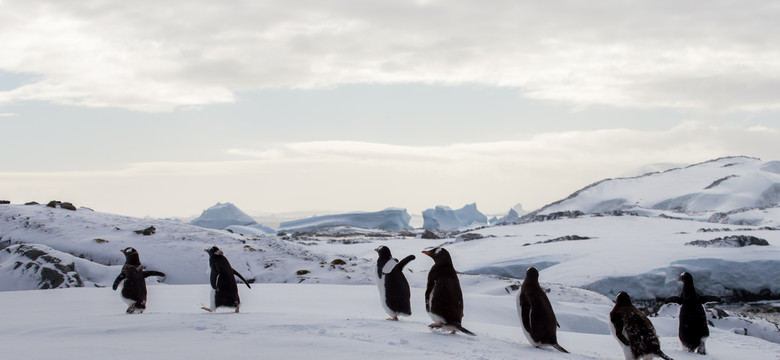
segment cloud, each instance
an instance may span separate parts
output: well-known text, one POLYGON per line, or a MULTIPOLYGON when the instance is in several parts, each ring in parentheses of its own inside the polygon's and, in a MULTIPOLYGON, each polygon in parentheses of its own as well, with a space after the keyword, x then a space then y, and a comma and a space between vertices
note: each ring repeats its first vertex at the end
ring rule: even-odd
POLYGON ((389 206, 406 207, 415 212, 440 204, 454 206, 477 202, 481 210, 493 213, 501 212, 521 201, 529 211, 560 199, 593 182, 626 173, 643 165, 665 162, 696 163, 724 156, 743 155, 759 157, 766 161, 777 160, 776 144, 780 141, 780 130, 763 127, 744 129, 712 126, 702 123, 691 122, 663 131, 644 131, 624 129, 546 133, 515 141, 464 143, 435 146, 400 145, 349 141, 326 141, 283 143, 252 149, 226 149, 234 158, 228 161, 180 162, 143 162, 130 164, 119 170, 102 170, 63 172, 0 172, 0 186, 10 194, 21 194, 19 202, 34 199, 77 199, 86 206, 125 214, 162 216, 185 215, 219 201, 243 202, 253 209, 276 212, 306 209, 357 210, 378 210, 389 206))
POLYGON ((497 1, 488 6, 474 1, 385 1, 368 3, 351 1, 237 2, 185 1, 142 1, 126 3, 107 2, 7 1, 0 4, 0 43, 4 43, 0 71, 35 74, 37 80, 0 93, 0 105, 27 100, 41 100, 77 106, 128 108, 143 111, 168 111, 183 107, 234 102, 241 91, 263 88, 317 88, 359 83, 380 84, 415 83, 455 85, 474 84, 516 88, 526 96, 582 106, 599 105, 760 111, 780 108, 780 39, 769 35, 780 31, 777 20, 780 10, 771 1, 733 2, 673 2, 667 1, 582 3, 578 1, 532 2, 497 1))

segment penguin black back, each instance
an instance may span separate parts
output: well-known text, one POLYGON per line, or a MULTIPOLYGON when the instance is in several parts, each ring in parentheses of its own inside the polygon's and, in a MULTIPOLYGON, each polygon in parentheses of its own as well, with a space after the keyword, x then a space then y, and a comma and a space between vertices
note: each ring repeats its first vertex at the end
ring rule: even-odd
POLYGON ((384 246, 380 246, 374 250, 378 253, 377 268, 377 282, 379 289, 381 302, 387 313, 391 316, 388 320, 398 320, 398 315, 411 316, 411 307, 410 300, 411 294, 409 285, 403 273, 403 268, 411 261, 415 259, 415 255, 410 255, 399 262, 392 255, 388 247, 384 246))
POLYGON ((245 283, 247 287, 251 289, 251 287, 241 274, 234 270, 222 251, 215 246, 205 250, 209 255, 210 277, 210 284, 212 288, 211 308, 202 307, 204 310, 213 311, 220 307, 228 307, 235 308, 235 312, 239 312, 240 301, 237 284, 234 275, 239 277, 245 283))
POLYGON ((544 290, 538 282, 539 274, 537 268, 531 267, 526 271, 526 277, 522 283, 520 292, 517 297, 517 306, 523 327, 524 333, 532 345, 538 347, 545 346, 551 346, 560 351, 569 353, 557 343, 557 331, 558 323, 551 304, 544 290))
POLYGON ((119 251, 124 254, 126 260, 120 273, 115 280, 112 287, 114 291, 121 285, 122 288, 120 292, 122 299, 129 305, 126 311, 128 314, 135 313, 141 313, 146 309, 147 291, 145 278, 151 276, 158 276, 165 277, 165 274, 157 271, 144 271, 144 267, 141 264, 139 255, 137 250, 131 247, 119 251))
POLYGON ((680 304, 678 336, 684 348, 690 352, 696 352, 700 354, 706 354, 705 340, 709 337, 709 332, 706 313, 702 305, 703 299, 699 297, 695 288, 692 275, 687 272, 683 272, 677 279, 682 281, 683 285, 681 296, 668 298, 666 302, 675 302, 680 304))
POLYGON ((434 259, 434 263, 429 272, 425 295, 426 309, 429 314, 435 322, 429 326, 433 328, 443 328, 453 331, 457 330, 470 335, 475 335, 474 333, 462 327, 461 323, 463 315, 463 310, 464 306, 462 292, 457 274, 454 268, 450 254, 446 249, 439 247, 422 252, 434 259))
POLYGON ((649 319, 631 303, 631 298, 626 292, 620 291, 617 296, 615 305, 613 309, 610 313, 610 326, 613 334, 623 348, 625 356, 627 360, 633 360, 652 355, 660 357, 666 360, 672 360, 660 350, 660 342, 653 326, 649 319))

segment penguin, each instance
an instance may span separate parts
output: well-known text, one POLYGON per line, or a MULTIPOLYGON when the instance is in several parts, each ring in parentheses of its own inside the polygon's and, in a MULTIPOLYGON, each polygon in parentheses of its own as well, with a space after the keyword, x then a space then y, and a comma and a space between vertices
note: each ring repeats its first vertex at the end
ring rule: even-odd
POLYGON ((626 292, 620 291, 617 296, 615 305, 610 314, 610 329, 612 333, 616 338, 623 349, 626 360, 630 360, 649 359, 656 356, 666 360, 673 360, 660 350, 660 342, 653 326, 649 319, 631 303, 631 298, 626 292))
POLYGON ((540 285, 538 280, 539 276, 538 270, 531 266, 527 271, 519 293, 517 297, 517 306, 518 314, 522 323, 523 331, 530 344, 538 348, 546 346, 550 346, 564 353, 568 353, 568 351, 558 344, 556 331, 559 326, 551 304, 544 290, 540 285))
POLYGON ((449 253, 445 248, 438 247, 421 252, 434 260, 434 264, 429 271, 425 295, 426 310, 433 321, 429 328, 449 330, 451 334, 460 331, 468 335, 473 336, 477 335, 461 326, 463 314, 463 299, 461 287, 449 253))
POLYGON ((379 289, 381 304, 390 317, 387 320, 399 321, 398 316, 411 316, 411 310, 410 299, 411 295, 409 285, 403 273, 403 268, 411 261, 415 259, 415 255, 409 255, 399 262, 396 258, 392 258, 391 252, 389 248, 385 246, 380 246, 374 250, 379 254, 376 268, 377 276, 377 284, 379 289))
POLYGON ((112 287, 115 292, 121 286, 120 294, 123 301, 129 305, 125 312, 128 314, 139 313, 143 313, 146 307, 147 293, 145 278, 151 276, 167 277, 164 273, 156 271, 144 271, 144 267, 141 263, 137 250, 131 247, 119 251, 125 255, 126 260, 120 273, 116 278, 112 287))
POLYGON ((211 312, 215 311, 220 307, 229 307, 234 308, 236 313, 239 313, 240 301, 237 284, 234 275, 241 279, 250 290, 251 287, 241 274, 232 268, 228 260, 220 249, 214 246, 204 250, 209 256, 211 295, 211 307, 202 307, 202 309, 211 312))
POLYGON ((666 299, 666 303, 675 303, 680 304, 679 313, 679 330, 678 335, 684 349, 689 352, 695 352, 699 354, 706 355, 705 342, 709 336, 709 332, 706 313, 702 304, 713 298, 709 296, 699 296, 694 286, 692 274, 684 272, 676 278, 684 283, 680 296, 673 296, 666 299))

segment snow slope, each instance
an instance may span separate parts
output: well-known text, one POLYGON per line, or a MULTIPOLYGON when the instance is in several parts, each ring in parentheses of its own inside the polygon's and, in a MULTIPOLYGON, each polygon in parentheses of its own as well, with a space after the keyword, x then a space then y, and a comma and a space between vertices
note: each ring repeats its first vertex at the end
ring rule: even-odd
MULTIPOLYGON (((149 269, 167 273, 166 284, 203 284, 207 282, 208 255, 202 250, 215 245, 223 250, 233 266, 247 278, 262 282, 296 282, 314 279, 318 282, 333 283, 367 283, 373 279, 366 264, 369 260, 352 258, 347 255, 324 255, 312 251, 306 246, 272 237, 249 238, 225 231, 208 229, 169 220, 135 218, 80 209, 73 211, 39 205, 0 205, 0 249, 17 244, 37 244, 52 248, 69 264, 73 262, 85 286, 109 286, 120 270, 125 258, 119 250, 132 246, 139 251, 141 262, 149 269), (147 237, 134 231, 154 227, 156 231, 147 237), (328 265, 337 258, 344 260, 346 265, 332 267, 328 265), (303 269, 309 272, 304 275, 296 274, 303 269)), ((0 262, 0 280, 2 290, 21 290, 35 288, 18 280, 28 276, 11 270, 17 260, 10 257, 1 257, 0 262)))
MULTIPOLYGON (((240 288, 243 305, 240 313, 205 313, 198 308, 207 302, 209 290, 206 285, 157 285, 149 287, 149 303, 146 313, 139 315, 127 315, 117 293, 107 288, 90 288, 0 292, 0 303, 14 305, 0 307, 0 337, 6 345, 2 351, 4 359, 47 359, 80 360, 85 358, 126 360, 147 359, 370 359, 374 360, 423 359, 574 359, 623 359, 623 352, 613 337, 592 324, 604 326, 612 303, 596 296, 585 297, 552 290, 551 300, 560 317, 559 341, 571 354, 533 348, 524 340, 515 308, 515 294, 487 294, 483 292, 466 292, 464 325, 479 335, 475 337, 435 333, 426 327, 429 322, 422 299, 424 288, 412 288, 413 315, 398 322, 386 321, 375 286, 312 285, 298 284, 256 284, 252 289, 240 288)), ((757 359, 780 360, 780 345, 753 337, 735 334, 727 330, 713 328, 707 344, 709 360, 757 359)), ((701 356, 682 351, 676 336, 677 321, 671 317, 652 318, 661 340, 663 350, 676 360, 701 360, 701 356)))
POLYGON ((738 212, 748 209, 771 208, 780 205, 780 162, 776 161, 764 162, 759 159, 744 157, 728 157, 680 168, 628 178, 608 179, 598 182, 580 190, 565 199, 546 206, 524 217, 529 218, 541 215, 567 211, 579 211, 586 214, 633 210, 641 214, 656 215, 660 213, 675 216, 684 216, 704 220, 718 214, 712 221, 730 223, 725 215, 731 212, 738 212))
POLYGON ((497 227, 475 230, 483 239, 449 244, 450 253, 460 254, 459 269, 469 273, 486 273, 521 278, 529 265, 540 269, 543 278, 549 281, 585 288, 610 296, 626 290, 636 299, 656 299, 678 294, 682 285, 675 279, 683 270, 693 273, 698 290, 709 294, 728 297, 734 295, 734 290, 745 291, 755 294, 767 289, 777 296, 780 292, 780 231, 767 230, 752 226, 743 226, 730 228, 719 225, 713 229, 723 231, 700 232, 700 228, 713 230, 712 224, 694 221, 634 216, 610 217, 584 217, 497 227), (728 235, 748 235, 766 239, 770 246, 750 246, 739 248, 707 248, 685 244, 697 240, 709 240, 728 235), (583 240, 564 240, 575 235, 583 240))

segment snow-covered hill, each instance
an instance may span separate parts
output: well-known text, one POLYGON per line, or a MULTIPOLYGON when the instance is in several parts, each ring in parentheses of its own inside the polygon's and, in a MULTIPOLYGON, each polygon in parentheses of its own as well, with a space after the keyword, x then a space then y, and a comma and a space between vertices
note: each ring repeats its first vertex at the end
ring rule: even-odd
MULTIPOLYGON (((203 284, 207 282, 208 255, 202 250, 214 245, 223 249, 234 267, 247 278, 260 282, 295 282, 311 280, 327 283, 367 283, 372 281, 367 264, 368 260, 335 254, 324 255, 296 242, 281 240, 275 237, 246 237, 226 231, 209 229, 168 220, 135 218, 98 212, 81 208, 75 211, 38 205, 0 205, 0 264, 0 290, 18 290, 39 288, 40 276, 16 264, 21 255, 12 255, 13 246, 24 244, 38 249, 60 259, 63 266, 73 264, 84 286, 109 286, 119 272, 125 257, 118 251, 130 246, 139 250, 141 261, 148 269, 162 271, 167 274, 166 284, 203 284), (344 261, 345 265, 329 266, 337 258, 344 261), (145 236, 142 230, 153 229, 145 236)), ((44 268, 54 268, 54 265, 40 264, 44 268)))
POLYGON ((763 162, 759 159, 744 157, 727 157, 685 167, 628 178, 608 179, 595 183, 576 192, 567 198, 546 206, 523 217, 524 222, 547 218, 551 215, 560 214, 564 216, 577 213, 592 214, 598 213, 631 212, 642 215, 655 216, 661 215, 688 218, 730 224, 778 226, 780 218, 776 216, 761 216, 756 210, 773 209, 773 215, 779 214, 776 209, 780 203, 780 161, 763 162))

